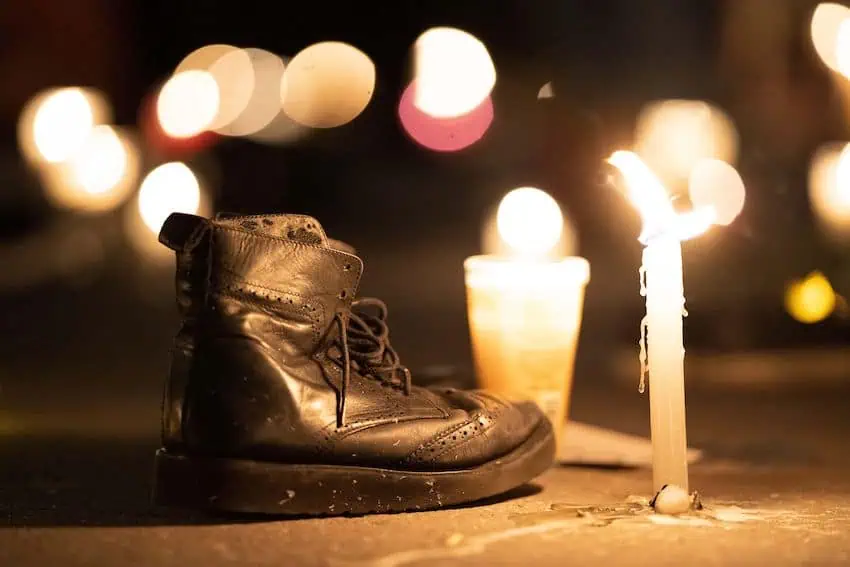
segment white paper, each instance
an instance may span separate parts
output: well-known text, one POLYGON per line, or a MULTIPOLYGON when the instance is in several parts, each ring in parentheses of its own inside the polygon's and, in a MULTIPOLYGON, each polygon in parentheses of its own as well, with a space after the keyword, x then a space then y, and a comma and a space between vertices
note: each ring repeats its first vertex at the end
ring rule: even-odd
MULTIPOLYGON (((565 426, 558 451, 557 460, 560 464, 577 465, 640 467, 652 467, 652 445, 650 439, 622 433, 612 430, 570 420, 565 426)), ((687 456, 690 465, 702 459, 702 451, 688 447, 687 456)))

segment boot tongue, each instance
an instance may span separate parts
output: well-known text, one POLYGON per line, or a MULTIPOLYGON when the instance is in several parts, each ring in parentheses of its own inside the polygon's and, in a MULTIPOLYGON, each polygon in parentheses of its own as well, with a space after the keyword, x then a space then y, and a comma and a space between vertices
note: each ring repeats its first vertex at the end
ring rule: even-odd
POLYGON ((320 223, 314 218, 308 215, 292 214, 276 214, 243 216, 226 213, 218 213, 216 221, 227 226, 236 227, 264 234, 281 237, 298 242, 331 248, 352 254, 356 253, 355 249, 346 243, 327 237, 320 223))

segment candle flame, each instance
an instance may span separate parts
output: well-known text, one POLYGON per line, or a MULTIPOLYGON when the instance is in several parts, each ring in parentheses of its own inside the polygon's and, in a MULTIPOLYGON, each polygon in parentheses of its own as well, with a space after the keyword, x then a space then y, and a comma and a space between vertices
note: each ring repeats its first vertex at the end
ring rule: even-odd
POLYGON ((677 214, 673 207, 671 198, 664 186, 652 170, 632 151, 616 151, 608 158, 608 162, 619 170, 625 182, 628 199, 637 209, 643 221, 643 228, 639 240, 644 243, 661 234, 670 235, 679 240, 686 240, 704 234, 716 220, 716 212, 712 206, 700 207, 686 213, 677 214))

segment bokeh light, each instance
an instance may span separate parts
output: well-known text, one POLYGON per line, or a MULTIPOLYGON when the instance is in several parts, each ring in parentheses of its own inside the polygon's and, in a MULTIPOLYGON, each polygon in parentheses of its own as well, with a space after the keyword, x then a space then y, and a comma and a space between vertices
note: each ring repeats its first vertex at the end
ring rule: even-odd
POLYGON ((35 144, 46 161, 53 163, 66 159, 71 153, 89 134, 94 124, 94 117, 90 104, 81 90, 72 88, 58 91, 47 98, 37 112, 33 125, 35 144))
MULTIPOLYGON (((497 219, 499 208, 497 204, 489 208, 485 215, 481 238, 481 254, 507 257, 516 256, 518 252, 506 242, 499 232, 497 219)), ((577 254, 578 250, 578 234, 575 226, 568 215, 564 214, 561 234, 556 243, 546 253, 536 255, 537 258, 555 260, 577 254)))
MULTIPOLYGON (((247 102, 239 113, 226 124, 222 124, 214 131, 223 135, 236 137, 249 136, 260 131, 269 125, 281 113, 280 86, 285 66, 281 57, 268 51, 255 48, 248 48, 241 51, 242 55, 247 56, 250 62, 253 87, 247 102)), ((235 62, 231 65, 234 69, 238 67, 235 62)), ((228 57, 237 57, 231 53, 228 57)), ((243 68, 243 75, 248 73, 243 68)))
POLYGON ((65 87, 42 92, 33 97, 22 111, 18 124, 18 141, 22 154, 33 165, 44 163, 58 163, 67 159, 81 146, 95 126, 109 121, 111 117, 111 110, 105 97, 94 90, 76 87, 65 87))
POLYGON ((177 73, 168 79, 162 87, 157 98, 157 118, 164 133, 175 138, 187 138, 195 136, 205 131, 212 125, 218 114, 220 101, 218 85, 215 79, 209 72, 200 70, 189 70, 177 73))
POLYGON ((247 108, 256 87, 256 78, 250 53, 241 49, 233 49, 228 51, 210 65, 207 71, 213 78, 217 85, 219 93, 219 102, 218 111, 209 128, 214 131, 229 125, 247 108))
POLYGON ((835 309, 837 301, 836 295, 828 279, 821 272, 813 272, 801 281, 792 282, 786 289, 785 304, 787 312, 796 320, 802 323, 809 324, 817 323, 829 317, 835 309))
POLYGON ((836 66, 838 71, 845 77, 850 77, 850 18, 846 18, 839 27, 836 39, 836 66))
POLYGON ((832 144, 823 147, 816 152, 811 163, 808 180, 809 198, 812 210, 821 229, 829 236, 844 244, 850 235, 850 144, 832 144))
POLYGON ((539 99, 545 99, 554 98, 555 94, 554 89, 551 82, 548 82, 541 87, 538 92, 537 97, 539 99))
POLYGON ((48 200, 58 207, 87 212, 103 212, 116 208, 129 198, 138 178, 140 163, 140 152, 137 145, 130 135, 110 126, 100 125, 94 127, 86 138, 66 161, 43 168, 40 172, 48 200))
MULTIPOLYGON (((288 67, 289 59, 285 57, 279 57, 283 65, 280 75, 276 72, 263 75, 263 100, 268 102, 268 109, 275 109, 274 102, 275 88, 277 88, 278 101, 274 118, 258 130, 245 134, 243 137, 254 142, 271 145, 278 145, 287 144, 304 137, 311 130, 297 123, 286 114, 283 107, 283 101, 285 80, 284 76, 288 67)), ((275 69, 280 72, 280 67, 275 69)))
POLYGON ((817 54, 826 66, 834 71, 841 72, 840 58, 845 61, 848 55, 839 53, 847 47, 847 30, 845 24, 850 18, 850 8, 837 3, 820 3, 813 12, 810 28, 812 43, 817 54))
POLYGON ((470 146, 479 140, 485 135, 493 120, 494 114, 493 104, 489 96, 484 101, 481 105, 468 114, 453 118, 436 118, 425 113, 417 108, 414 103, 415 82, 411 82, 401 96, 399 107, 399 116, 401 124, 408 135, 416 142, 426 148, 437 151, 448 152, 461 150, 470 146))
POLYGON ((452 118, 468 114, 481 105, 490 94, 496 82, 496 73, 494 65, 486 46, 478 38, 463 30, 447 27, 437 27, 426 30, 416 41, 414 46, 415 86, 414 106, 425 114, 439 118, 452 118))
POLYGON ((283 109, 290 118, 301 125, 314 128, 330 128, 340 126, 353 120, 362 113, 370 101, 374 91, 376 76, 375 66, 368 55, 351 45, 341 42, 328 41, 311 45, 296 54, 286 67, 280 89, 283 109))
POLYGON ((745 188, 743 180, 735 168, 722 160, 712 159, 704 159, 697 162, 691 172, 689 178, 689 192, 694 208, 710 207, 714 210, 715 224, 726 225, 730 224, 742 211, 745 203, 745 188))
POLYGON ((561 238, 564 222, 561 210, 557 202, 547 193, 534 187, 521 187, 511 191, 503 197, 498 207, 496 220, 498 233, 507 245, 517 254, 523 256, 539 256, 548 254, 561 238))
POLYGON ((169 162, 159 166, 148 173, 141 185, 138 196, 138 212, 144 223, 153 234, 158 233, 167 217, 173 212, 181 212, 191 214, 197 213, 200 203, 201 196, 200 183, 194 173, 184 162, 169 162))
POLYGON ((233 45, 225 44, 210 44, 195 50, 184 58, 175 70, 174 75, 178 75, 187 71, 200 71, 208 73, 216 81, 219 102, 216 115, 207 128, 213 131, 226 127, 244 111, 250 100, 255 87, 255 75, 250 53, 233 45))
POLYGON ((149 173, 145 180, 144 194, 141 189, 139 195, 125 211, 123 218, 123 231, 128 243, 139 257, 155 267, 173 269, 174 253, 158 241, 158 234, 166 218, 173 212, 182 212, 207 216, 211 214, 212 201, 199 177, 183 162, 172 162, 160 166, 149 173))
POLYGON ((178 74, 186 71, 197 70, 210 72, 213 65, 226 55, 234 51, 238 51, 240 49, 230 44, 211 44, 200 47, 188 54, 178 65, 175 69, 174 74, 178 74))
POLYGON ((636 127, 636 151, 669 188, 687 181, 692 169, 701 159, 713 158, 732 163, 737 159, 738 137, 733 121, 721 110, 703 101, 695 100, 668 100, 649 104, 640 113, 636 127))

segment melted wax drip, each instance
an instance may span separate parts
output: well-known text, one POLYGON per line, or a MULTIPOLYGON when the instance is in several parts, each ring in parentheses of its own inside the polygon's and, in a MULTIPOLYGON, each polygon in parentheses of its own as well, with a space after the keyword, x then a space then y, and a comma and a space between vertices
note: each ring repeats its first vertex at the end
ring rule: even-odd
MULTIPOLYGON (((646 379, 649 371, 648 366, 647 343, 647 339, 648 317, 644 316, 640 324, 639 349, 640 371, 640 377, 638 391, 642 395, 646 389, 646 379)), ((645 298, 647 293, 646 286, 646 272, 645 268, 642 264, 639 270, 640 290, 640 295, 645 298)))

